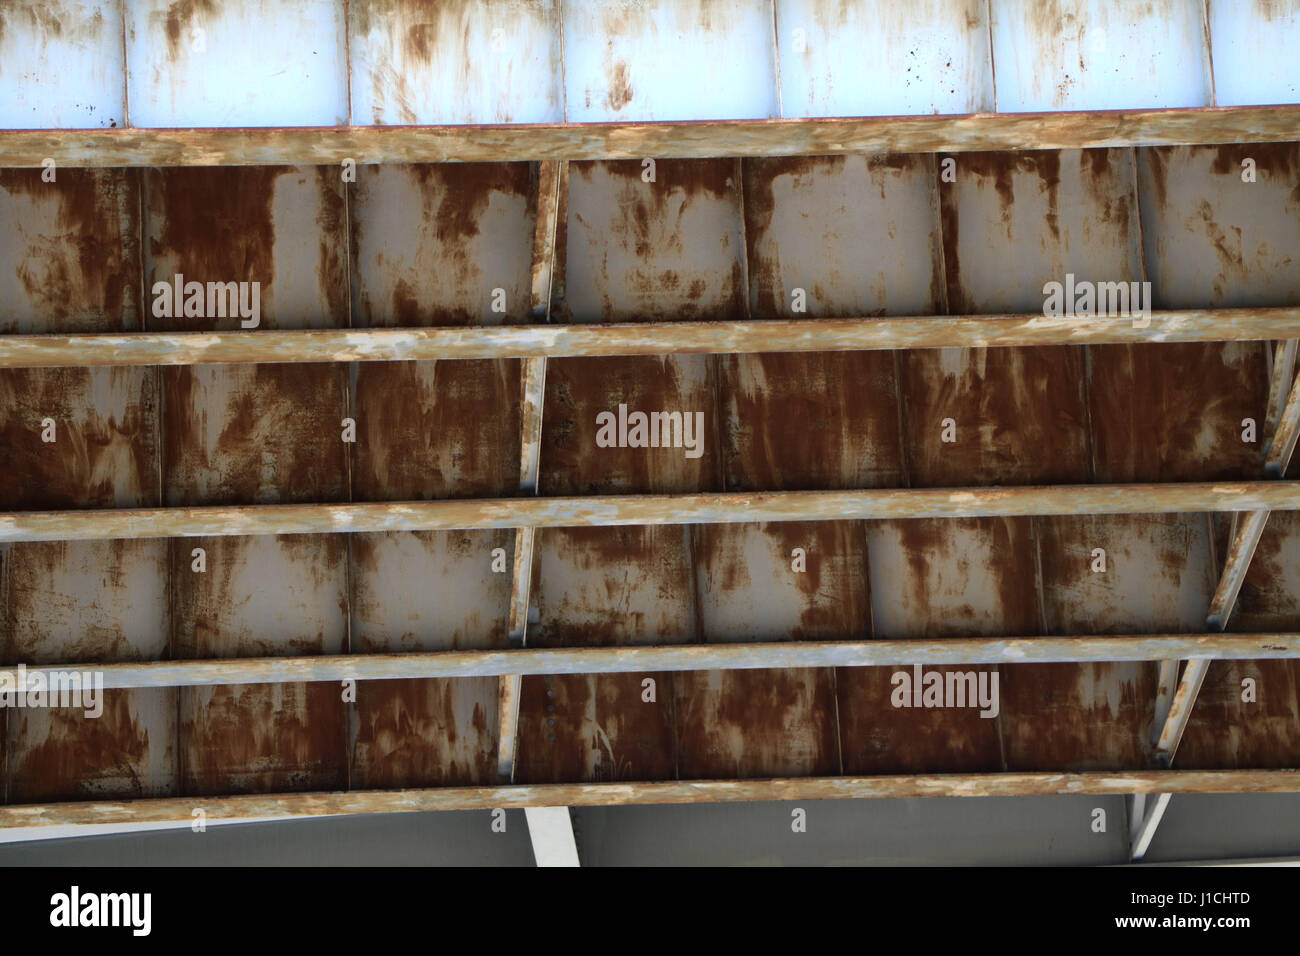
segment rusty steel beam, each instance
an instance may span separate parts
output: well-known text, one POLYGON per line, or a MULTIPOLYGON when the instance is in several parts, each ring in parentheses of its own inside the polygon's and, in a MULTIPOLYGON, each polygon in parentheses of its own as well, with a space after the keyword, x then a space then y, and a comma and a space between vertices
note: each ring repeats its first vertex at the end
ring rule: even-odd
POLYGON ((21 674, 96 673, 106 689, 298 682, 582 674, 835 667, 921 666, 1030 663, 1151 661, 1174 657, 1233 660, 1300 659, 1300 633, 1262 634, 1193 634, 1003 637, 971 637, 923 640, 853 640, 814 642, 773 641, 748 644, 678 644, 540 649, 488 650, 146 661, 127 663, 65 663, 0 667, 0 681, 16 686, 21 674))
POLYGON ((466 530, 471 529, 717 524, 759 522, 1168 513, 1256 510, 1300 510, 1300 481, 1275 481, 904 489, 711 493, 488 499, 451 499, 401 502, 190 507, 0 512, 0 542, 45 541, 244 535, 466 530))
POLYGON ((835 118, 421 126, 7 130, 0 133, 0 167, 40 167, 47 156, 64 166, 146 166, 338 164, 349 158, 359 164, 433 162, 457 162, 785 156, 883 152, 942 152, 1279 142, 1294 140, 1300 129, 1300 105, 1288 105, 835 118))
POLYGON ((1254 510, 1247 513, 1235 523, 1224 568, 1212 599, 1206 626, 1212 630, 1220 631, 1225 629, 1270 513, 1268 510, 1254 510))
POLYGON ((1189 721, 1194 704, 1209 668, 1211 658, 1197 656, 1188 660, 1169 712, 1156 743, 1156 760, 1164 767, 1170 767, 1189 721))
MULTIPOLYGON (((539 164, 537 215, 532 253, 530 315, 533 322, 548 323, 550 316, 558 224, 568 169, 566 162, 545 161, 539 164)), ((520 492, 525 495, 538 493, 546 369, 546 357, 524 358, 521 363, 521 415, 520 492)), ((529 525, 516 529, 512 574, 512 591, 508 619, 508 640, 522 647, 526 645, 527 625, 533 564, 535 529, 529 525)), ((518 723, 521 699, 521 678, 518 673, 500 676, 498 692, 498 774, 503 782, 513 782, 516 759, 518 723)))
POLYGON ((941 774, 717 780, 528 785, 181 797, 0 806, 0 828, 192 821, 194 808, 202 808, 208 822, 230 819, 539 807, 708 803, 801 800, 1058 795, 1126 795, 1136 793, 1300 793, 1300 770, 1061 772, 941 774))
POLYGON ((1298 343, 1294 338, 1278 343, 1270 361, 1270 387, 1263 436, 1265 459, 1267 459, 1291 389, 1298 343))
MULTIPOLYGON (((1207 626, 1215 631, 1225 629, 1269 516, 1268 510, 1252 510, 1234 520, 1227 558, 1209 610, 1207 626)), ((1265 465, 1265 475, 1279 479, 1289 466, 1300 431, 1300 375, 1291 384, 1288 397, 1278 416, 1276 429, 1269 440, 1265 465)), ((1275 363, 1273 378, 1275 385, 1280 375, 1287 375, 1285 364, 1275 363)), ((1279 348, 1279 360, 1287 359, 1283 349, 1279 348)))
POLYGON ((838 351, 1265 340, 1300 335, 1300 307, 1182 310, 1151 313, 1150 318, 1048 317, 1039 314, 943 315, 873 318, 654 323, 610 325, 550 325, 262 331, 104 333, 67 335, 0 335, 0 368, 380 361, 838 351))
POLYGON ((1272 436, 1265 463, 1265 474, 1271 477, 1280 477, 1285 473, 1300 437, 1300 375, 1293 382, 1284 407, 1280 413, 1276 430, 1272 436))

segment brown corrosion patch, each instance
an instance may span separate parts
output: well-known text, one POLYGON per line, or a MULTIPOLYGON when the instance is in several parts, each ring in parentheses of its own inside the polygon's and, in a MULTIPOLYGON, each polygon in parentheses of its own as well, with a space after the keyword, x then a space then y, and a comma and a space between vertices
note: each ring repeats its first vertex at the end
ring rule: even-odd
POLYGON ((793 668, 776 670, 710 671, 681 673, 674 680, 677 696, 678 769, 681 779, 704 779, 836 775, 839 771, 839 751, 835 718, 834 674, 832 669, 793 668))
POLYGON ((517 741, 516 783, 583 782, 676 779, 676 747, 673 712, 675 675, 664 672, 592 676, 532 676, 523 678, 517 741), (644 678, 655 680, 655 702, 642 700, 644 678))
POLYGON ((1148 731, 1153 725, 1158 666, 1153 662, 1122 663, 1081 663, 1019 664, 1000 667, 1001 725, 1008 771, 1050 771, 1135 770, 1148 768, 1151 751, 1148 731))
MULTIPOLYGON (((963 772, 998 772, 1005 769, 1002 761, 999 728, 1000 718, 979 718, 977 708, 945 708, 933 709, 892 707, 891 695, 895 688, 890 677, 902 667, 837 668, 836 674, 840 734, 845 774, 963 772)), ((975 668, 927 667, 925 672, 998 671, 995 665, 975 668)))
POLYGON ((83 707, 55 708, 43 711, 16 710, 9 716, 8 736, 9 763, 8 798, 11 803, 169 796, 177 794, 173 726, 164 715, 174 710, 175 689, 119 690, 102 691, 103 712, 99 718, 86 719, 83 707), (161 773, 155 777, 150 767, 161 765, 161 773))
POLYGON ((1023 175, 1037 177, 1037 186, 1046 198, 1045 221, 1055 241, 1060 242, 1059 208, 1060 152, 1055 150, 1018 152, 975 152, 940 158, 940 163, 948 157, 957 160, 957 183, 939 183, 939 190, 946 286, 950 313, 959 314, 979 311, 976 305, 965 292, 961 276, 958 225, 962 191, 966 189, 982 189, 990 182, 998 197, 1000 221, 1007 230, 1009 240, 1015 196, 1016 177, 1023 175))
POLYGON ((1074 346, 914 351, 900 353, 900 391, 906 416, 905 448, 912 484, 918 487, 961 487, 971 485, 1071 483, 1086 481, 1089 474, 1087 423, 1083 390, 1084 354, 1074 346), (944 419, 955 422, 955 442, 944 442, 944 419))
POLYGON ((152 13, 149 18, 155 22, 161 19, 166 34, 169 58, 174 61, 181 59, 185 52, 184 47, 189 43, 194 29, 200 22, 204 22, 217 14, 218 4, 213 0, 173 0, 167 7, 165 11, 152 13))
POLYGON ((709 356, 682 356, 652 357, 572 358, 552 360, 548 365, 542 435, 540 486, 545 494, 656 493, 721 490, 722 476, 716 413, 716 374, 709 356), (620 403, 628 405, 628 411, 704 413, 704 433, 700 438, 701 456, 687 459, 685 448, 626 448, 597 446, 597 415, 608 410, 617 417, 620 403))
MULTIPOLYGON (((146 175, 149 223, 147 281, 150 291, 156 282, 171 282, 178 271, 189 281, 256 281, 261 282, 262 328, 274 328, 273 309, 267 308, 275 278, 273 204, 276 180, 292 170, 288 167, 260 166, 150 169, 146 175), (156 260, 165 256, 169 260, 165 266, 156 260)), ((210 331, 230 324, 230 319, 183 317, 155 318, 150 307, 146 321, 152 330, 179 331, 210 331)))
POLYGON ((136 233, 138 227, 139 177, 134 170, 60 168, 57 186, 42 182, 40 169, 0 169, 0 188, 14 198, 25 197, 33 207, 18 225, 21 233, 32 227, 29 243, 13 267, 28 299, 23 308, 35 313, 28 319, 0 323, 5 332, 50 332, 129 331, 139 329, 139 260, 136 233), (40 206, 49 201, 57 205, 50 222, 40 206))
POLYGON ((355 726, 351 781, 353 789, 374 788, 491 785, 497 783, 497 678, 368 681, 359 683, 354 715, 355 726))
POLYGON ((157 473, 155 454, 156 403, 153 372, 142 368, 0 369, 0 409, 6 410, 0 421, 0 507, 16 510, 135 507, 156 503, 157 473), (46 418, 54 420, 55 442, 41 441, 46 418))
POLYGON ((358 434, 366 437, 352 446, 355 499, 361 501, 510 496, 518 491, 520 451, 520 377, 518 360, 470 360, 466 361, 361 363, 355 370, 354 388, 358 434), (392 415, 393 408, 402 408, 401 415, 392 415))
POLYGON ((616 111, 621 110, 630 103, 633 97, 633 90, 629 66, 625 61, 619 61, 610 72, 609 83, 609 90, 607 96, 607 103, 610 109, 616 111))
POLYGON ((347 500, 346 446, 341 436, 341 420, 344 416, 347 365, 278 364, 274 365, 166 368, 163 375, 164 406, 163 449, 164 497, 167 504, 252 504, 347 500), (211 426, 209 417, 219 420, 219 430, 211 426))
POLYGON ((1300 697, 1300 662, 1289 660, 1260 660, 1256 661, 1215 661, 1211 663, 1191 715, 1177 755, 1177 765, 1185 769, 1259 769, 1294 766, 1300 759, 1300 714, 1296 705, 1300 697), (1254 679, 1257 692, 1255 702, 1242 701, 1243 679, 1254 679))
POLYGON ((822 490, 873 487, 899 487, 904 484, 900 442, 894 356, 889 352, 877 352, 739 355, 720 358, 720 398, 724 416, 723 450, 725 467, 725 490, 822 490))
POLYGON ((1197 481, 1257 478, 1261 466, 1259 446, 1241 441, 1243 418, 1252 417, 1263 427, 1267 400, 1267 378, 1262 350, 1244 343, 1155 343, 1138 345, 1108 345, 1091 347, 1088 391, 1097 481, 1107 482, 1197 481))
POLYGON ((204 795, 342 789, 346 782, 347 705, 343 703, 337 682, 264 685, 229 685, 180 689, 180 731, 183 792, 187 795, 204 795))

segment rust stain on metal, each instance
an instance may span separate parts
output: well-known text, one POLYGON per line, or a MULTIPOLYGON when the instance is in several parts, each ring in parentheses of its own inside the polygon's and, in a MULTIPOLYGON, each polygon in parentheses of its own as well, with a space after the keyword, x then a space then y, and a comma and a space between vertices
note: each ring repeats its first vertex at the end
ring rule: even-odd
POLYGON ((901 354, 901 384, 906 430, 904 439, 912 484, 918 488, 981 484, 1000 485, 1068 482, 1088 473, 1088 450, 1084 388, 1084 355, 1078 347, 911 351, 901 354), (945 441, 945 419, 951 419, 956 431, 946 433, 956 441, 945 441))
POLYGON ((146 369, 114 368, 51 368, 0 370, 0 493, 0 500, 10 509, 138 507, 156 502, 157 476, 154 427, 158 416, 154 373, 146 369), (53 420, 55 441, 42 441, 46 419, 53 420))
POLYGON ((1190 633, 1202 628, 1217 576, 1204 514, 1156 515, 1064 516, 1035 519, 1041 559, 1046 631, 1053 634, 1162 633, 1190 633))
POLYGON ((0 331, 21 333, 131 331, 140 330, 139 271, 139 175, 122 169, 95 170, 70 168, 58 170, 57 185, 41 181, 42 170, 0 169, 0 217, 7 221, 5 235, 0 237, 0 249, 11 275, 0 276, 0 331))
POLYGON ((170 504, 226 503, 323 502, 347 500, 346 463, 341 421, 346 416, 346 365, 239 365, 165 369, 162 377, 165 408, 162 457, 164 500, 170 504))
POLYGON ((185 794, 197 796, 262 792, 342 789, 346 781, 347 707, 342 703, 339 684, 332 682, 307 684, 233 685, 180 689, 180 722, 181 778, 185 794))
POLYGON ((1021 518, 974 518, 943 521, 932 519, 874 522, 867 525, 875 636, 885 638, 924 638, 977 634, 1030 634, 1041 630, 1040 613, 1035 584, 1034 542, 1030 520, 1021 518))
POLYGON ((756 159, 743 162, 750 301, 755 316, 792 316, 792 290, 802 288, 806 295, 803 311, 812 316, 877 315, 943 311, 934 162, 930 156, 886 154, 869 156, 756 159))
POLYGON ((183 46, 189 41, 193 30, 218 12, 217 0, 173 0, 164 11, 158 11, 150 14, 150 21, 156 26, 160 21, 164 28, 167 38, 169 59, 176 60, 182 58, 185 52, 183 46))
POLYGON ((720 358, 720 395, 724 431, 722 441, 727 490, 801 490, 874 487, 899 487, 905 485, 900 443, 894 354, 889 352, 849 352, 843 353, 735 355, 720 358))
POLYGON ((9 802, 160 797, 179 794, 176 741, 176 689, 103 690, 101 697, 103 712, 97 719, 86 718, 83 708, 26 708, 13 711, 5 722, 9 802))
POLYGON ((734 318, 745 315, 745 300, 739 171, 735 160, 660 160, 656 160, 654 183, 644 181, 641 161, 571 163, 562 259, 556 266, 565 272, 564 300, 557 304, 556 322, 604 322, 734 318))
POLYGON ((1177 766, 1184 769, 1250 769, 1275 767, 1300 761, 1300 695, 1300 669, 1295 661, 1212 661, 1177 752, 1177 766), (1243 701, 1243 680, 1255 680, 1256 700, 1249 702, 1243 701))
POLYGON ((691 672, 675 676, 680 778, 715 779, 719 777, 810 776, 834 775, 839 769, 834 680, 830 668, 796 668, 779 670, 691 672))
POLYGON ((715 411, 717 378, 714 363, 707 356, 667 356, 663 357, 583 358, 548 361, 542 436, 540 486, 547 495, 571 493, 668 493, 721 488, 722 476, 715 411), (597 447, 597 415, 609 411, 617 417, 621 404, 631 411, 683 413, 683 447, 637 448, 597 447), (685 445, 685 416, 703 413, 704 434, 692 433, 698 443, 699 457, 688 457, 685 445))
MULTIPOLYGON (((268 166, 210 169, 153 169, 146 172, 146 288, 152 290, 156 282, 173 283, 177 272, 185 276, 185 282, 259 282, 260 329, 348 326, 347 282, 343 251, 346 240, 343 190, 337 168, 268 166)), ((175 306, 173 317, 157 317, 150 308, 145 322, 150 329, 198 331, 239 328, 238 317, 187 317, 175 306)))
POLYGON ((17 543, 5 548, 0 576, 0 660, 11 663, 98 662, 151 660, 166 657, 168 647, 167 542, 163 540, 141 541, 110 540, 97 542, 17 543))
MULTIPOLYGON (((845 773, 995 772, 1003 769, 999 738, 999 718, 980 718, 977 709, 956 709, 895 708, 890 698, 897 685, 891 682, 892 673, 904 668, 866 667, 837 669, 839 720, 845 773)), ((966 672, 972 668, 927 667, 925 672, 966 672)), ((1006 668, 989 666, 978 670, 1002 671, 1006 668)))
POLYGON ((523 677, 516 764, 516 780, 522 782, 666 780, 675 779, 675 741, 673 716, 673 676, 665 674, 626 675, 523 677), (643 678, 650 677, 657 681, 657 703, 643 702, 643 678))
POLYGON ((520 432, 520 363, 515 360, 365 363, 352 368, 358 441, 352 446, 354 500, 362 501, 464 497, 511 494, 518 484, 520 432))
POLYGON ((1256 477, 1261 471, 1260 445, 1242 441, 1243 419, 1253 417, 1261 430, 1266 414, 1268 384, 1263 347, 1253 343, 1178 343, 1141 345, 1104 345, 1091 347, 1088 389, 1097 480, 1101 482, 1219 480, 1256 477))
POLYGON ((359 682, 355 707, 351 783, 354 789, 417 786, 455 786, 491 783, 496 779, 495 745, 497 736, 496 677, 359 682))
MULTIPOLYGON (((1272 512, 1268 518, 1240 592, 1236 611, 1231 619, 1232 629, 1240 631, 1264 631, 1274 621, 1293 621, 1300 617, 1300 515, 1290 512, 1272 512)), ((1216 536, 1226 543, 1226 533, 1216 536)))
POLYGON ((1264 144, 1151 148, 1138 151, 1138 167, 1143 196, 1143 233, 1155 301, 1164 309, 1192 301, 1199 305, 1250 307, 1294 300, 1300 289, 1296 263, 1300 261, 1300 142, 1264 144), (1254 160, 1254 181, 1244 181, 1246 159, 1254 160))
POLYGON ((386 166, 362 171, 351 194, 353 290, 358 327, 398 326, 405 327, 523 323, 530 315, 531 243, 537 214, 535 172, 529 163, 477 163, 386 166), (504 291, 504 310, 494 308, 495 289, 504 291))
POLYGON ((1141 663, 1025 664, 1000 667, 1002 712, 999 717, 1008 771, 1060 769, 1074 771, 1141 769, 1149 764, 1151 746, 1149 730, 1152 726, 1158 666, 1150 661, 1141 663))

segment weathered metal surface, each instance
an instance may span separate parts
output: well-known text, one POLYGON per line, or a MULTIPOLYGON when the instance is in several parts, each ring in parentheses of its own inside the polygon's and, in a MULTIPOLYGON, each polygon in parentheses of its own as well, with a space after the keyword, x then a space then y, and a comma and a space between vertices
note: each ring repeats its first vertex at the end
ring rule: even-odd
POLYGON ((1233 629, 1252 632, 1272 629, 1277 623, 1300 619, 1300 519, 1290 512, 1272 512, 1268 519, 1241 589, 1233 622, 1233 629))
MULTIPOLYGON (((689 528, 671 526, 662 528, 586 529, 541 534, 538 539, 533 600, 538 620, 529 627, 529 645, 534 648, 678 643, 691 641, 698 631, 691 578, 689 528)), ((523 679, 515 779, 525 781, 604 779, 667 779, 675 776, 672 676, 652 671, 601 677, 550 675, 523 679), (654 701, 642 701, 644 678, 656 681, 654 701)))
MULTIPOLYGON (((126 5, 126 84, 132 125, 139 127, 344 126, 349 118, 344 5, 336 0, 248 0, 234 3, 211 0, 134 0, 126 5)), ((120 49, 123 41, 120 33, 115 37, 120 49)))
POLYGON ((1271 516, 1267 511, 1254 511, 1234 516, 1238 518, 1229 544, 1222 574, 1217 585, 1207 616, 1209 627, 1222 630, 1229 620, 1239 593, 1246 578, 1264 530, 1271 516))
POLYGON ((1204 658, 1194 658, 1187 661, 1172 702, 1170 710, 1156 740, 1157 759, 1166 767, 1173 760, 1188 723, 1193 707, 1212 661, 1204 658))
POLYGON ((894 355, 884 351, 786 355, 727 356, 719 360, 722 443, 727 491, 900 487, 907 483, 900 442, 894 355))
MULTIPOLYGON (((281 683, 293 681, 402 681, 409 678, 470 678, 521 675, 621 674, 660 671, 734 671, 837 666, 841 674, 891 665, 953 666, 957 665, 1153 661, 1182 656, 1230 660, 1261 661, 1294 658, 1300 649, 1300 634, 1271 632, 1246 634, 1196 633, 1089 636, 975 637, 892 640, 836 639, 827 641, 771 639, 762 643, 679 644, 668 641, 646 646, 602 644, 596 634, 589 646, 518 650, 475 650, 367 652, 344 655, 273 656, 235 659, 204 659, 92 665, 103 674, 105 688, 178 687, 230 683, 281 683)), ((470 644, 498 647, 502 644, 488 631, 463 638, 456 631, 451 646, 470 644)), ((408 647, 414 642, 408 632, 388 646, 408 647)), ((59 663, 45 668, 77 667, 63 654, 59 663)), ((0 667, 0 672, 16 677, 17 667, 0 667)), ((445 634, 435 634, 433 639, 447 641, 445 634)), ((25 666, 29 674, 42 667, 25 666)))
POLYGON ((166 657, 169 645, 166 540, 34 543, 13 544, 6 547, 0 593, 0 659, 15 664, 158 660, 166 657))
POLYGON ((613 4, 595 0, 565 0, 563 4, 563 64, 568 118, 571 122, 734 119, 778 116, 773 43, 773 8, 767 0, 642 0, 613 4))
POLYGON ((1221 106, 1233 106, 1242 104, 1293 103, 1300 101, 1300 80, 1294 69, 1294 51, 1300 43, 1300 8, 1291 0, 1214 0, 1207 4, 1209 32, 1214 71, 1215 103, 1221 106))
MULTIPOLYGON (((520 426, 519 363, 507 360, 455 362, 401 362, 354 365, 352 387, 354 406, 348 413, 356 420, 356 443, 343 446, 337 421, 345 414, 341 409, 333 420, 322 418, 323 442, 329 442, 330 460, 344 447, 350 449, 353 494, 356 501, 386 501, 396 499, 437 499, 513 494, 518 485, 520 426)), ((299 424, 296 428, 306 442, 308 429, 299 424)))
POLYGON ((123 5, 120 0, 11 0, 0 7, 0 129, 17 128, 100 128, 126 125, 123 59, 123 5))
MULTIPOLYGON (((1262 439, 1267 457, 1275 438, 1278 424, 1288 404, 1289 396, 1292 390, 1297 352, 1300 347, 1300 341, 1289 339, 1277 343, 1269 363, 1269 387, 1266 420, 1264 426, 1262 439)), ((1300 403, 1300 395, 1296 401, 1300 403)), ((1300 414, 1300 404, 1297 413, 1300 414)))
POLYGON ((1300 753, 1300 709, 1297 705, 1297 670, 1292 661, 1259 661, 1211 662, 1177 752, 1177 766, 1188 769, 1212 768, 1243 769, 1281 766, 1300 753), (1255 701, 1243 701, 1246 679, 1255 681, 1255 701))
POLYGON ((55 182, 43 182, 39 170, 0 169, 0 263, 0 331, 7 333, 135 332, 141 330, 139 229, 140 203, 139 175, 129 170, 55 169, 55 182))
POLYGON ((982 0, 935 0, 883 6, 862 0, 835 3, 828 0, 780 0, 775 6, 782 116, 844 116, 989 113, 994 109, 992 64, 987 21, 988 4, 982 0))
POLYGON ((0 134, 0 166, 40 168, 43 158, 58 155, 70 166, 268 165, 295 163, 337 166, 346 158, 362 164, 563 160, 638 160, 644 157, 701 159, 725 156, 768 156, 1086 148, 1221 143, 1268 143, 1294 140, 1299 105, 1277 106, 1042 113, 1003 115, 888 117, 640 123, 587 123, 478 126, 207 129, 6 131, 0 134))
POLYGON ((1098 149, 957 155, 950 169, 955 182, 939 182, 949 312, 957 313, 1006 311, 1042 313, 1045 298, 1043 287, 1047 281, 1065 282, 1067 272, 1087 281, 1128 282, 1142 279, 1142 249, 1136 214, 1137 196, 1130 151, 1119 149, 1098 149))
POLYGON ((610 496, 456 500, 382 503, 190 507, 49 512, 0 512, 0 542, 380 531, 512 528, 530 525, 537 528, 575 528, 740 523, 755 521, 891 520, 921 518, 983 518, 1081 514, 1130 514, 1257 510, 1300 510, 1300 481, 1126 485, 1031 486, 992 488, 610 496))
POLYGON ((1092 633, 1195 632, 1204 626, 1207 605, 1216 577, 1208 526, 1202 514, 1077 516, 1036 519, 1042 574, 1047 633, 1061 634, 1092 633))
POLYGON ((435 0, 349 0, 347 6, 352 121, 358 124, 393 125, 479 123, 543 123, 564 121, 563 67, 561 60, 560 3, 555 0, 435 0))
MULTIPOLYGON (((140 329, 139 177, 128 171, 57 169, 54 182, 43 182, 35 172, 6 170, 0 178, 0 218, 4 223, 5 278, 0 279, 0 328, 23 331, 119 331, 140 329)), ((5 370, 0 376, 0 498, 7 507, 135 507, 159 504, 157 373, 149 369, 61 369, 5 370)), ((169 636, 166 541, 106 541, 8 545, 0 557, 0 656, 14 664, 157 660, 167 656, 169 636)), ((81 799, 92 797, 164 796, 179 793, 176 739, 177 692, 168 688, 105 692, 100 717, 86 717, 86 707, 15 710, 0 722, 6 791, 10 800, 81 799)), ((38 10, 19 4, 0 11, 0 18, 31 17, 54 42, 66 9, 56 6, 38 10)), ((79 44, 79 30, 98 29, 90 21, 80 28, 69 22, 65 39, 79 44)), ((6 70, 21 58, 5 56, 6 70)))
POLYGON ((1097 481, 1228 480, 1261 475, 1260 437, 1266 411, 1267 381, 1264 364, 1264 346, 1248 343, 1194 344, 1112 345, 1089 348, 1088 388, 1097 481), (1243 441, 1243 419, 1256 421, 1256 442, 1243 441))
MULTIPOLYGON (((173 629, 172 653, 179 658, 342 653, 346 629, 347 548, 340 537, 269 537, 223 538, 171 543, 173 629), (205 548, 206 572, 192 571, 191 544, 205 548)), ((187 793, 206 795, 278 789, 310 789, 340 786, 346 781, 346 710, 338 684, 329 683, 271 685, 222 685, 182 689, 179 709, 182 782, 187 793)))
MULTIPOLYGON (((794 523, 698 528, 695 560, 702 636, 709 645, 755 641, 788 642, 848 639, 870 634, 870 610, 866 576, 866 547, 861 523, 835 522, 816 525, 794 523), (804 561, 795 562, 795 547, 804 549, 804 561)), ((789 775, 818 775, 840 771, 836 671, 825 668, 694 672, 677 678, 681 776, 686 777, 789 775)))
POLYGON ((1018 485, 1082 480, 1088 473, 1088 432, 1084 389, 1085 359, 1082 349, 1017 348, 990 350, 949 349, 905 352, 899 359, 905 453, 912 485, 923 487, 950 487, 960 484, 1018 485), (1046 446, 1054 451, 1050 456, 1041 453, 1046 446))
MULTIPOLYGON (((548 322, 556 291, 555 272, 559 220, 567 214, 568 164, 548 161, 538 165, 536 213, 531 262, 530 318, 536 322, 548 322)), ((546 371, 546 358, 524 360, 521 365, 519 488, 521 495, 538 493, 546 371)), ((528 527, 516 529, 507 635, 511 644, 526 645, 534 567, 535 529, 528 527)), ((522 676, 515 674, 502 676, 498 683, 498 709, 497 774, 500 781, 513 782, 516 770, 518 730, 522 698, 522 676)), ((573 842, 566 809, 564 816, 568 842, 573 842)))
POLYGON ((140 507, 158 502, 157 428, 159 415, 156 375, 146 368, 60 368, 54 369, 6 370, 0 374, 0 500, 10 509, 140 507))
POLYGON ((1111 0, 999 0, 991 5, 991 41, 998 111, 1101 109, 1208 106, 1214 103, 1204 3, 1199 0, 1159 0, 1146 4, 1116 3, 1111 0))
POLYGON ((1286 473, 1295 451, 1300 434, 1300 377, 1293 384, 1278 421, 1278 426, 1267 452, 1265 464, 1265 473, 1271 477, 1279 477, 1286 473))
POLYGON ((565 276, 563 298, 556 308, 553 321, 582 323, 696 319, 737 319, 745 316, 744 246, 738 160, 656 161, 653 181, 645 181, 652 171, 639 162, 571 163, 567 195, 567 216, 557 239, 557 267, 565 276))
POLYGON ((6 753, 9 802, 148 797, 163 797, 180 793, 177 749, 177 694, 185 691, 149 689, 105 691, 101 695, 102 714, 94 720, 85 716, 84 707, 16 709, 6 715, 6 753))
MULTIPOLYGON (((539 485, 548 495, 599 490, 622 493, 675 492, 721 486, 721 470, 714 415, 716 378, 711 359, 698 357, 557 360, 548 364, 539 485), (617 409, 621 403, 632 409, 704 411, 706 423, 698 458, 688 458, 680 448, 645 449, 596 446, 596 414, 617 409)), ((532 591, 537 620, 529 625, 529 645, 538 648, 598 644, 621 645, 689 642, 698 639, 699 622, 692 568, 694 532, 689 527, 563 529, 538 534, 532 591)), ((600 677, 533 677, 523 680, 516 778, 522 781, 673 778, 677 771, 674 680, 670 675, 653 672, 600 677), (653 700, 643 700, 643 679, 655 681, 653 700)), ((571 166, 568 223, 574 223, 582 173, 571 166)), ((565 293, 572 296, 575 282, 570 268, 565 293)))
POLYGON ((1197 306, 1261 306, 1293 302, 1300 293, 1300 273, 1294 265, 1300 260, 1300 143, 1285 143, 1142 149, 1137 152, 1146 263, 1156 306, 1170 309, 1193 303, 1197 306), (1254 160, 1254 182, 1242 181, 1249 171, 1242 165, 1246 159, 1254 160))
POLYGON ((750 160, 743 163, 745 218, 750 300, 753 315, 764 318, 797 318, 800 312, 817 318, 941 313, 944 309, 938 207, 934 184, 937 174, 933 158, 925 155, 866 155, 750 160), (796 312, 795 288, 804 290, 796 312))
POLYGON ((381 329, 291 332, 139 333, 128 335, 0 335, 0 368, 77 366, 399 361, 404 360, 619 356, 685 354, 872 351, 900 349, 997 348, 1070 344, 1176 343, 1206 341, 1254 341, 1300 335, 1300 307, 1235 310, 1184 310, 1152 314, 1150 326, 1137 326, 1129 319, 1051 318, 1038 315, 921 316, 901 318, 724 321, 583 326, 526 326, 417 329, 381 329))
MULTIPOLYGON (((167 656, 169 634, 166 586, 166 542, 107 541, 9 545, 0 564, 0 654, 6 662, 32 665, 82 661, 79 671, 93 671, 105 661, 156 661, 167 656)), ((155 689, 103 691, 101 717, 86 717, 86 707, 16 709, 0 727, 5 737, 10 800, 82 799, 90 797, 164 796, 178 793, 176 741, 176 690, 155 689)))
POLYGON ((530 314, 532 236, 536 219, 535 172, 527 164, 486 163, 482 164, 411 164, 359 169, 351 197, 354 325, 360 327, 462 325, 489 325, 526 322, 530 314))
POLYGON ((161 448, 164 500, 173 505, 212 503, 326 502, 347 500, 346 446, 342 440, 341 420, 346 416, 347 366, 307 365, 270 365, 266 366, 209 366, 165 370, 163 402, 166 408, 161 448))
POLYGON ((265 167, 208 169, 152 169, 146 173, 145 271, 144 286, 147 292, 145 327, 156 331, 245 331, 238 316, 160 318, 154 307, 154 283, 174 283, 177 272, 188 282, 259 282, 259 329, 340 328, 348 325, 346 233, 347 225, 343 187, 337 167, 265 167))
MULTIPOLYGON (((170 281, 177 271, 199 281, 261 282, 266 325, 294 328, 347 325, 346 221, 342 184, 330 169, 152 171, 146 178, 146 283, 170 281)), ((349 500, 349 468, 341 428, 349 408, 346 366, 225 366, 162 370, 164 418, 160 438, 163 500, 174 505, 349 500)), ((171 543, 173 653, 179 656, 342 653, 347 629, 347 540, 330 536, 227 537, 171 543), (207 570, 193 571, 193 547, 203 547, 207 570)), ((347 712, 338 685, 295 683, 270 686, 225 685, 183 689, 179 705, 181 781, 186 793, 203 794, 342 786, 347 780, 347 712)), ((239 327, 235 318, 160 320, 184 328, 239 327)))
MULTIPOLYGON (((665 782, 647 782, 415 789, 359 792, 265 794, 211 798, 202 802, 209 819, 435 811, 543 806, 579 806, 795 800, 1001 796, 1070 794, 1193 793, 1290 793, 1300 791, 1300 770, 1278 769, 1247 771, 1198 771, 1178 770, 1076 773, 923 774, 919 775, 665 782)), ((0 807, 0 827, 191 821, 195 801, 162 799, 0 807)))

